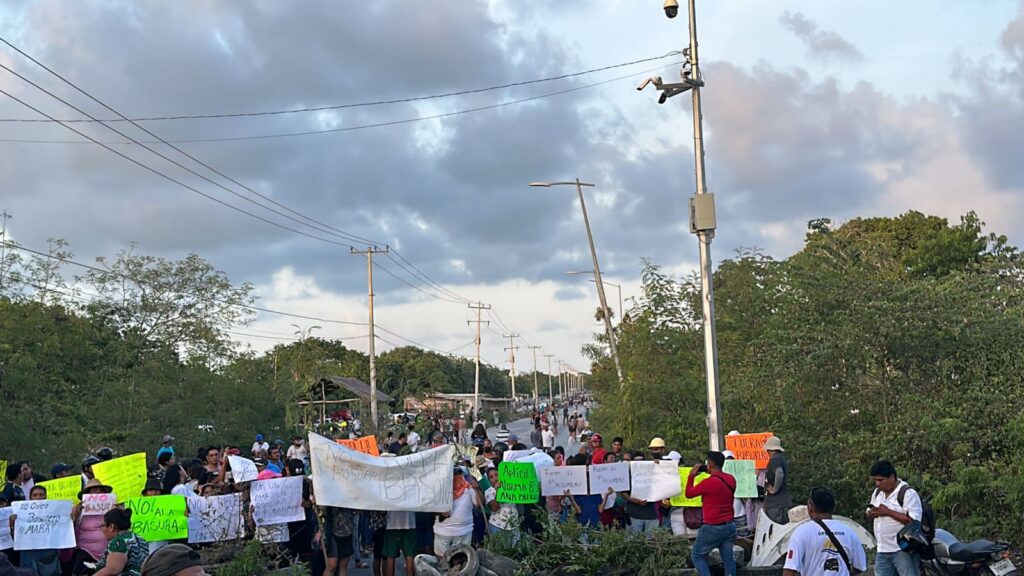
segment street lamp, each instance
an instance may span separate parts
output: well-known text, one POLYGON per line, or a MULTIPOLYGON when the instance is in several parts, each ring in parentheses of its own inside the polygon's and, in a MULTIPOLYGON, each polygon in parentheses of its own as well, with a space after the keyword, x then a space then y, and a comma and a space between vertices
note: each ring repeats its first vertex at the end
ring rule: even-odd
POLYGON ((532 182, 529 186, 538 187, 548 187, 566 185, 575 185, 577 190, 593 262, 594 281, 597 287, 598 293, 603 314, 606 331, 609 343, 609 349, 615 366, 620 387, 624 386, 624 379, 617 350, 616 339, 611 323, 610 316, 600 272, 598 260, 590 226, 582 190, 582 186, 595 187, 593 183, 583 183, 577 177, 574 181, 546 182, 532 182))
MULTIPOLYGON (((695 0, 688 0, 689 28, 689 47, 682 52, 686 60, 682 69, 681 82, 666 84, 658 77, 652 77, 638 86, 636 90, 643 90, 649 83, 661 92, 658 102, 662 105, 669 98, 687 91, 691 92, 692 104, 695 165, 696 195, 690 199, 690 230, 698 237, 702 288, 702 306, 704 329, 706 375, 707 383, 707 420, 711 450, 720 451, 724 448, 721 419, 720 388, 718 377, 718 359, 710 246, 715 233, 716 223, 713 194, 708 194, 705 179, 705 165, 702 127, 701 90, 704 84, 699 68, 695 11, 695 0)), ((678 12, 678 0, 666 0, 664 6, 666 16, 673 19, 678 12)))
MULTIPOLYGON (((621 284, 617 284, 603 279, 603 283, 617 288, 618 293, 619 309, 620 314, 619 317, 621 323, 623 316, 622 294, 621 284)), ((574 275, 591 274, 593 271, 569 271, 565 273, 569 275, 574 275)), ((594 282, 594 280, 590 278, 589 282, 594 282)))

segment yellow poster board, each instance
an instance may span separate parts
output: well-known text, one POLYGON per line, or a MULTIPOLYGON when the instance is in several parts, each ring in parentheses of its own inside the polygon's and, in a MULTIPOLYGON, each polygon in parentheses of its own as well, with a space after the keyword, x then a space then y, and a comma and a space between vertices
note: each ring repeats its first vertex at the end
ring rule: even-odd
POLYGON ((113 492, 117 494, 123 499, 133 498, 141 495, 147 479, 147 466, 145 453, 134 454, 95 464, 91 467, 95 477, 105 484, 113 488, 113 492))
MULTIPOLYGON (((685 495, 685 488, 690 471, 692 467, 679 467, 679 472, 682 485, 684 488, 683 494, 670 498, 671 505, 677 507, 700 507, 702 504, 702 499, 700 496, 693 498, 687 498, 685 495)), ((698 485, 702 481, 711 476, 706 473, 699 473, 694 480, 694 486, 698 485)))
MULTIPOLYGON (((82 483, 81 476, 77 475, 40 482, 37 484, 46 488, 48 500, 70 500, 76 505, 79 501, 78 495, 82 487, 82 483)), ((27 493, 25 497, 30 497, 27 493)))

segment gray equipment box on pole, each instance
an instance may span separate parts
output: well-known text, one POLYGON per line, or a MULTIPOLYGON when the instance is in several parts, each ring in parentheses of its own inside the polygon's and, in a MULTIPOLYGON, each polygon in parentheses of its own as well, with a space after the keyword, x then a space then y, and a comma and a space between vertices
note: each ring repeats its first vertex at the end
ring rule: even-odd
POLYGON ((703 194, 699 194, 689 199, 690 229, 691 233, 713 230, 716 228, 716 217, 714 201, 714 194, 708 193, 703 194))

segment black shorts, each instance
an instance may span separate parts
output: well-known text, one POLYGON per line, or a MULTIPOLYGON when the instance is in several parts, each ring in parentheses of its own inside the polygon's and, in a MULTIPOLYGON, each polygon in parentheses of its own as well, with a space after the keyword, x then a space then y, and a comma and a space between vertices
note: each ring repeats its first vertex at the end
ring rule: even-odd
POLYGON ((353 539, 351 535, 346 537, 338 537, 331 535, 325 539, 325 549, 326 553, 329 558, 347 558, 354 555, 353 539))

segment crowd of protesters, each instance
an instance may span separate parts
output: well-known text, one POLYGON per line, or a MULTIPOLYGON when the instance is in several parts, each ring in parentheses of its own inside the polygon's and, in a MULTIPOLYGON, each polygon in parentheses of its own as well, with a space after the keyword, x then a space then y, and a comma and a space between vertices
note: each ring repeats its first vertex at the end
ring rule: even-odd
MULTIPOLYGON (((727 575, 737 573, 731 546, 737 538, 753 534, 762 510, 773 523, 785 524, 792 504, 788 465, 780 439, 773 437, 764 445, 771 457, 767 468, 757 473, 758 498, 735 498, 736 480, 722 469, 731 452, 709 452, 703 462, 687 462, 660 437, 651 438, 644 448, 627 448, 621 437, 613 437, 608 444, 602 434, 591 431, 587 420, 590 403, 579 400, 539 407, 530 413, 532 428, 528 446, 502 424, 492 440, 483 421, 468 428, 464 418, 433 418, 419 426, 412 420, 396 438, 379 439, 382 457, 396 457, 460 440, 478 447, 475 457, 462 459, 454 465, 452 510, 442 514, 406 511, 381 512, 317 506, 310 479, 309 451, 303 436, 269 441, 257 433, 251 447, 202 447, 191 458, 178 453, 172 436, 165 435, 151 462, 142 496, 177 494, 191 500, 239 492, 247 510, 249 482, 233 482, 229 456, 249 457, 256 465, 259 480, 289 476, 303 476, 303 520, 289 523, 286 547, 289 558, 310 563, 314 574, 347 575, 350 566, 370 568, 375 576, 394 576, 398 557, 403 557, 407 576, 412 576, 416 554, 444 555, 449 548, 461 544, 480 546, 492 538, 512 545, 524 538, 543 538, 545 522, 576 522, 586 529, 627 530, 649 539, 657 529, 693 539, 693 564, 701 576, 710 575, 707 555, 718 548, 727 575), (499 466, 509 452, 533 448, 548 454, 556 466, 583 466, 654 459, 692 468, 683 490, 687 498, 702 496, 701 508, 674 506, 670 500, 649 501, 633 497, 629 490, 590 495, 570 494, 542 497, 532 506, 498 502, 499 466), (559 424, 569 433, 569 450, 555 442, 559 424), (710 478, 694 485, 698 472, 707 472, 710 478)), ((203 574, 201 564, 189 560, 194 551, 180 543, 146 542, 131 531, 131 511, 116 507, 103 516, 82 515, 80 503, 73 511, 77 545, 73 550, 3 551, 4 560, 37 576, 203 574), (182 572, 148 571, 145 567, 148 557, 173 559, 181 565, 182 572), (157 552, 170 546, 174 554, 157 552)), ((43 480, 26 461, 11 463, 0 497, 0 508, 21 499, 47 499, 43 480)), ((877 470, 893 487, 878 481, 886 490, 871 515, 884 531, 893 531, 887 520, 899 523, 915 516, 914 500, 894 505, 895 471, 888 463, 877 470)), ((94 477, 92 466, 115 457, 112 449, 103 448, 81 461, 82 494, 108 493, 112 490, 94 477)), ((813 491, 808 503, 812 518, 829 518, 835 503, 830 491, 823 488, 813 491)), ((75 475, 75 466, 59 462, 50 469, 53 479, 75 475)), ((917 576, 904 569, 907 562, 893 554, 891 575, 917 576)), ((253 536, 256 528, 249 516, 246 534, 253 536)), ((18 518, 11 516, 11 532, 18 518)))

